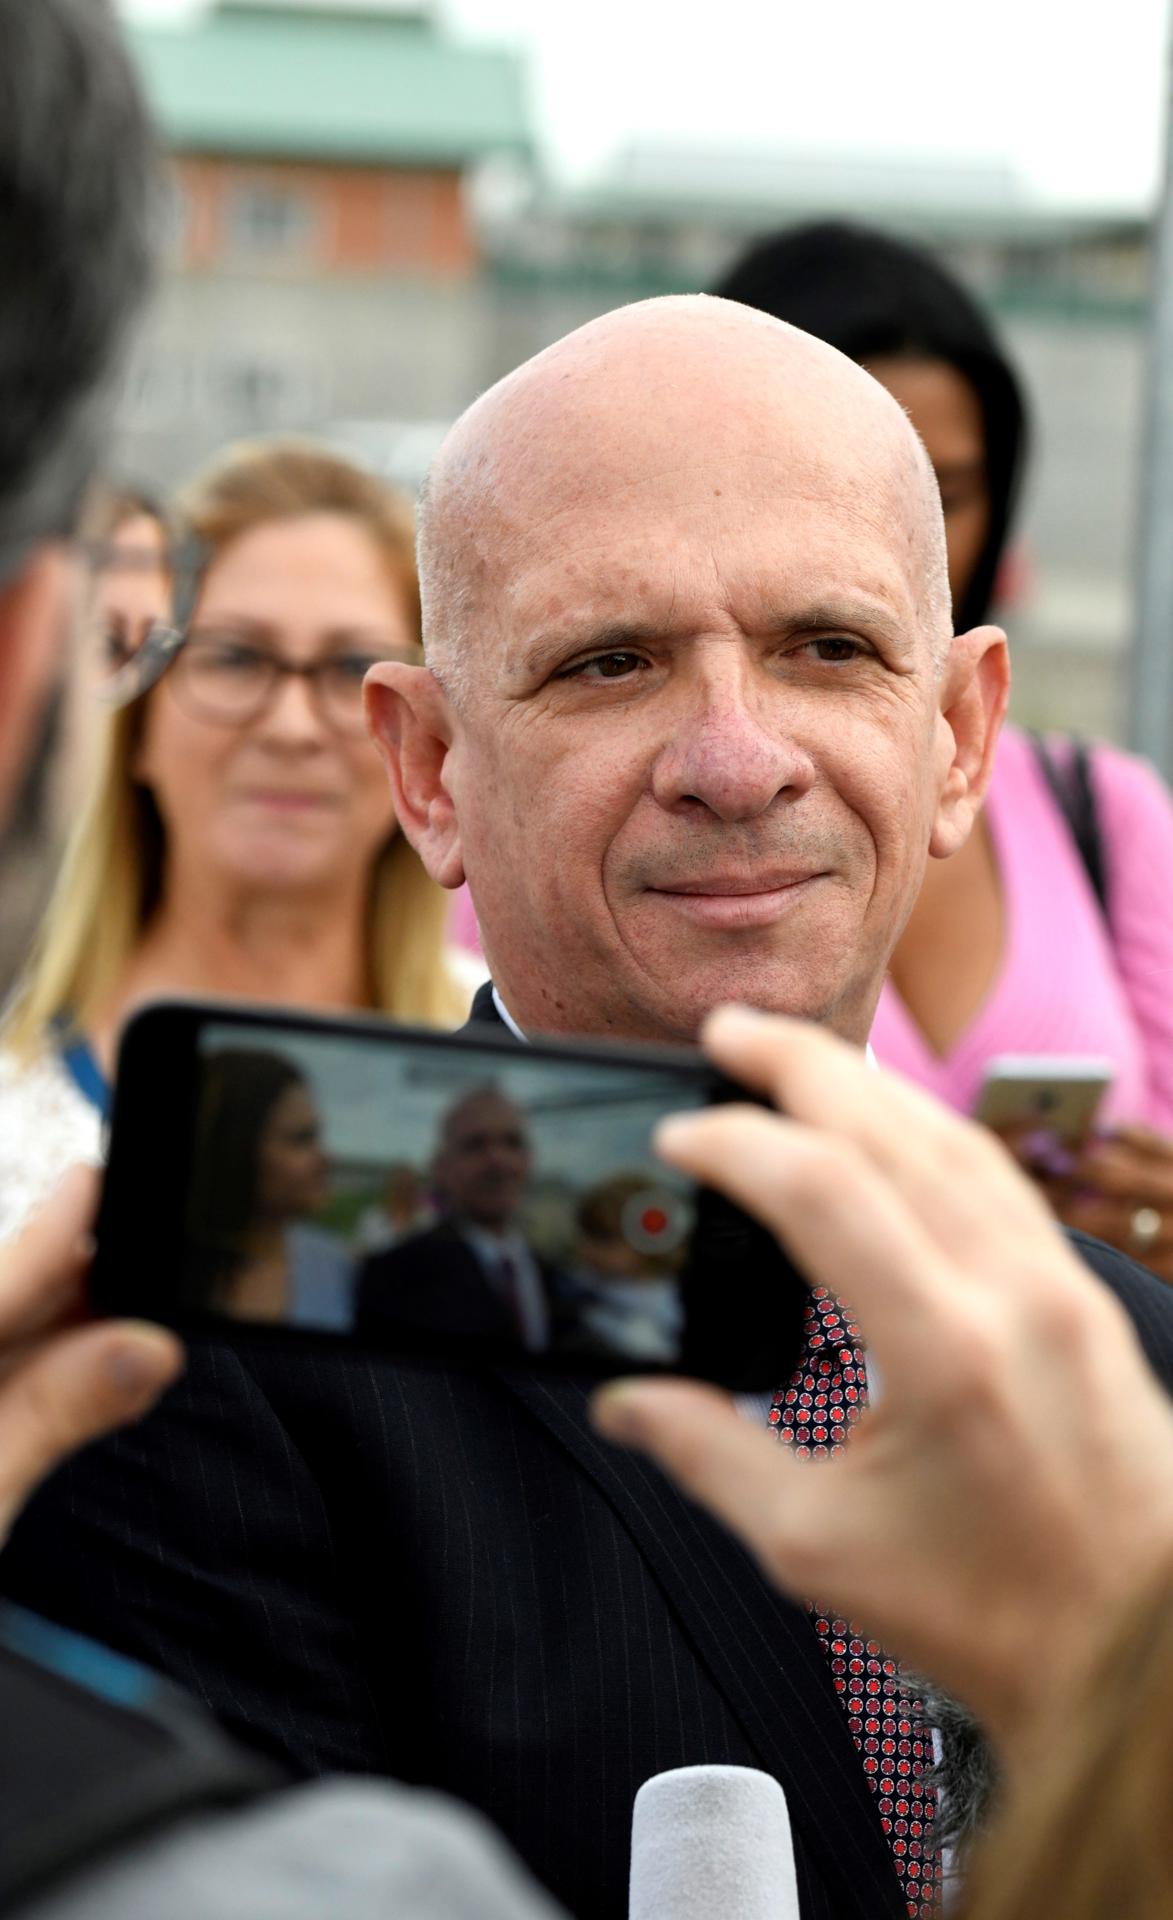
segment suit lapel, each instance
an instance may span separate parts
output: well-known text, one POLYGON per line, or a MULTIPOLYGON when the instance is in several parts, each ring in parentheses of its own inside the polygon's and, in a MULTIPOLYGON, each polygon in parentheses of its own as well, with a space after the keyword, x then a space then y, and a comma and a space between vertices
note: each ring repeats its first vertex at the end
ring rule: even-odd
POLYGON ((588 1391, 575 1383, 511 1369, 496 1370, 503 1383, 591 1477, 644 1556, 668 1602, 761 1759, 761 1766, 783 1784, 792 1816, 829 1887, 836 1889, 836 1913, 864 1920, 904 1920, 906 1909, 876 1807, 820 1648, 805 1613, 768 1586, 748 1556, 724 1530, 683 1499, 655 1468, 596 1439, 588 1423, 588 1391))
POLYGON ((509 1032, 497 1009, 493 996, 493 984, 491 980, 483 982, 476 992, 470 1009, 468 1019, 461 1031, 466 1033, 472 1028, 495 1027, 509 1032))

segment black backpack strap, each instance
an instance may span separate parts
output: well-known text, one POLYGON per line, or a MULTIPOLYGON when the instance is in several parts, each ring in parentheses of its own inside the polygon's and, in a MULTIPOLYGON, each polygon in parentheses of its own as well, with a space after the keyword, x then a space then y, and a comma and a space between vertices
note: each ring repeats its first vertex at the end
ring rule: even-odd
POLYGON ((1043 735, 1031 733, 1031 740, 1037 763, 1065 820, 1104 918, 1109 919, 1108 885, 1105 854, 1092 775, 1091 754, 1087 743, 1077 736, 1069 737, 1070 756, 1058 761, 1043 735))
POLYGON ((240 1805, 288 1782, 287 1774, 235 1744, 197 1703, 145 1668, 17 1608, 0 1607, 0 1909, 3 1913, 62 1878, 186 1814, 240 1805))

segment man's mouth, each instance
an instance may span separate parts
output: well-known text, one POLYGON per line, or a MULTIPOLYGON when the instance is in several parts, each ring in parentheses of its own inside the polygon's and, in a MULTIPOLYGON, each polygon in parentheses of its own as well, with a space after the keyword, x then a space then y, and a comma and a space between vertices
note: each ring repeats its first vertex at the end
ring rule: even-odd
POLYGON ((681 881, 670 887, 652 887, 647 889, 695 924, 718 929, 756 928, 770 925, 795 906, 824 875, 817 871, 778 871, 750 876, 717 874, 681 881))

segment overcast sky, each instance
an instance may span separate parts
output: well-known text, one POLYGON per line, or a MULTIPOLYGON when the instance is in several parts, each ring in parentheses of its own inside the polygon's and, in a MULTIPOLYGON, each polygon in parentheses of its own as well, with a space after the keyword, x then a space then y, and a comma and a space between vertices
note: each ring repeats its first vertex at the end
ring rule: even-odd
MULTIPOLYGON (((440 0, 439 14, 461 35, 521 44, 529 53, 537 130, 552 164, 565 176, 587 177, 636 139, 736 152, 994 158, 1014 166, 1033 196, 1062 205, 1144 207, 1155 195, 1160 166, 1166 0, 1125 0, 1113 7, 1080 7, 1069 0, 830 0, 509 0, 440 0)), ((156 18, 199 10, 200 0, 124 0, 128 14, 156 18)))

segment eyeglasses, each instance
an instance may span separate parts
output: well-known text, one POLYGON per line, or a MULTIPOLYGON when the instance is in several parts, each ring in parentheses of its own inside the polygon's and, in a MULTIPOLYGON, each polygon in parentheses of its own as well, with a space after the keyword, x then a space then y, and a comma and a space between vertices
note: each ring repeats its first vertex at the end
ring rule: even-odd
POLYGON ((333 732, 360 738, 366 733, 362 699, 363 681, 371 666, 390 659, 416 665, 420 657, 418 648, 386 647, 381 650, 348 648, 299 664, 232 631, 193 630, 175 659, 169 682, 181 707, 193 717, 219 726, 240 727, 255 721, 271 706, 286 678, 305 679, 321 719, 333 732))

